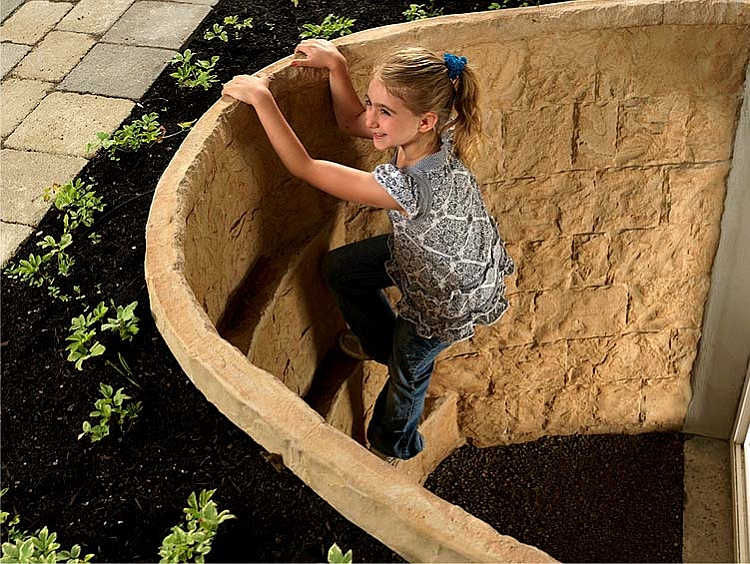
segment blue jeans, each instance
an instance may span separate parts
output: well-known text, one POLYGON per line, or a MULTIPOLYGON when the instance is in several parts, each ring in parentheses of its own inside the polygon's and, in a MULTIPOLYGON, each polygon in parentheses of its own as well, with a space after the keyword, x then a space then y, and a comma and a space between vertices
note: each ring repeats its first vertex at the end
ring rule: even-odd
POLYGON ((334 249, 325 256, 323 266, 325 277, 349 326, 361 341, 363 348, 371 357, 389 368, 389 380, 377 398, 372 419, 367 431, 367 438, 373 448, 386 455, 404 459, 412 458, 424 449, 424 439, 417 429, 424 407, 424 402, 437 355, 450 344, 435 338, 426 338, 419 335, 411 322, 395 314, 382 289, 394 285, 385 268, 385 262, 391 258, 387 243, 388 235, 383 235, 334 249))

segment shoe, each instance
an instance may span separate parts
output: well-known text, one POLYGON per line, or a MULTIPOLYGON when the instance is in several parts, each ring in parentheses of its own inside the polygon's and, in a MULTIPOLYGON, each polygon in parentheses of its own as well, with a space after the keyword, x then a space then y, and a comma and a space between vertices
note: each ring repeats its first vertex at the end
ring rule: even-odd
POLYGON ((343 352, 348 356, 357 360, 372 360, 372 357, 367 354, 364 350, 359 339, 351 330, 348 330, 339 336, 339 346, 342 352, 343 352))
POLYGON ((396 457, 386 455, 380 452, 371 446, 367 449, 373 454, 385 462, 390 465, 395 466, 400 459, 396 457))

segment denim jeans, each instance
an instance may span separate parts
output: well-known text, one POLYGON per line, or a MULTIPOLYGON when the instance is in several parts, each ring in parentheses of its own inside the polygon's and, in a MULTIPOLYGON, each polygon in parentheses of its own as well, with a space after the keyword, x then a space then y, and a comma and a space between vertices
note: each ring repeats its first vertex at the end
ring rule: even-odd
POLYGON ((412 458, 424 449, 424 439, 417 429, 424 407, 424 402, 437 355, 450 344, 435 338, 426 338, 418 335, 413 323, 395 314, 382 289, 394 285, 385 268, 385 262, 391 258, 387 243, 388 235, 383 235, 334 249, 325 256, 323 267, 326 279, 349 326, 361 341, 363 348, 371 357, 389 368, 389 379, 377 399, 372 419, 367 431, 367 438, 373 448, 386 455, 404 459, 412 458))

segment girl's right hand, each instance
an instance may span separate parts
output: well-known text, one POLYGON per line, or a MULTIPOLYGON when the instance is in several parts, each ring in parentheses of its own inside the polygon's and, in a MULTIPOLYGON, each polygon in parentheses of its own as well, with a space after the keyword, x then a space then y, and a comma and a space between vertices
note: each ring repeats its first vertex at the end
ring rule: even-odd
POLYGON ((308 39, 301 42, 295 49, 295 55, 302 55, 302 57, 293 59, 291 63, 292 66, 321 68, 325 68, 331 70, 345 61, 343 56, 332 42, 321 39, 308 39))

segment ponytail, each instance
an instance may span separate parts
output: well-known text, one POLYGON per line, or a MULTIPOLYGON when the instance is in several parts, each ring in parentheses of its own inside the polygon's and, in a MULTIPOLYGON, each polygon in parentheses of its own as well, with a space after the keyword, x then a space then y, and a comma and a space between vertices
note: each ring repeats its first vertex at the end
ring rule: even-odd
POLYGON ((454 117, 439 130, 441 134, 446 130, 453 128, 453 145, 456 155, 471 169, 481 155, 484 142, 484 136, 482 128, 482 119, 480 111, 481 93, 480 85, 474 70, 468 66, 464 66, 460 75, 453 82, 455 91, 453 103, 454 117))

